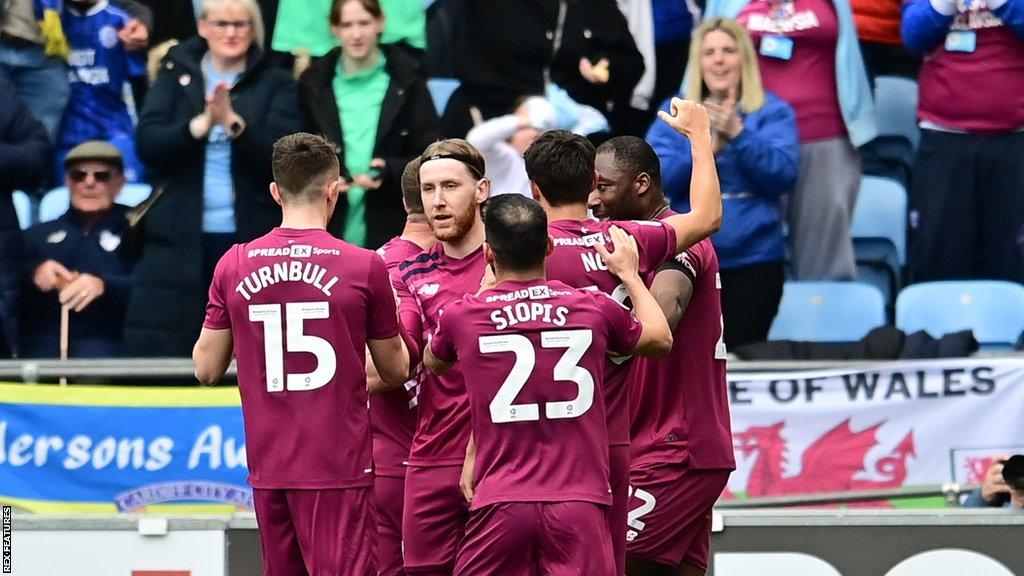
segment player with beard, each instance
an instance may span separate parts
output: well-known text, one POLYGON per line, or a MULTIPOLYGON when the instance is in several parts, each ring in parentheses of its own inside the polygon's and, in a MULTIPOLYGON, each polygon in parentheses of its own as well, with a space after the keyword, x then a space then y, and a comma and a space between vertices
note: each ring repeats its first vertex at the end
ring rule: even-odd
MULTIPOLYGON (((671 105, 671 113, 659 110, 659 118, 690 139, 694 159, 690 191, 693 209, 689 214, 675 215, 658 222, 632 221, 602 222, 587 218, 587 200, 596 183, 595 149, 586 139, 566 131, 552 131, 542 134, 526 152, 525 160, 533 194, 547 213, 554 249, 547 263, 548 277, 573 287, 599 290, 622 302, 628 297, 619 279, 610 272, 594 246, 610 242, 609 229, 616 225, 635 238, 639 248, 641 275, 648 275, 668 259, 717 231, 722 218, 722 206, 707 112, 699 104, 674 98, 671 105)), ((613 503, 607 516, 612 535, 623 535, 626 529, 629 480, 629 414, 626 381, 630 358, 609 359, 605 395, 610 443, 610 462, 613 503)), ((617 575, 623 574, 625 563, 625 539, 613 538, 617 575)))
POLYGON ((247 460, 264 560, 265 575, 316 574, 364 576, 377 573, 376 524, 372 506, 373 460, 365 375, 362 364, 367 347, 387 385, 400 386, 408 377, 409 356, 400 336, 396 310, 384 262, 376 254, 333 237, 325 230, 343 186, 335 148, 321 137, 302 133, 284 137, 275 144, 272 157, 274 180, 269 191, 284 213, 281 226, 250 243, 233 245, 218 262, 210 289, 205 323, 193 352, 197 378, 205 385, 215 384, 227 370, 234 349, 245 430, 247 460))
POLYGON ((486 234, 485 257, 495 270, 495 287, 448 304, 425 354, 424 365, 434 373, 443 373, 458 362, 465 376, 476 452, 474 478, 466 493, 472 505, 466 536, 460 547, 455 572, 457 576, 552 574, 608 575, 614 567, 605 515, 611 501, 608 465, 608 442, 603 396, 606 356, 611 353, 664 354, 672 343, 666 320, 639 276, 635 241, 616 227, 610 231, 615 249, 611 254, 597 245, 610 270, 619 276, 636 306, 635 319, 628 309, 600 292, 575 289, 545 278, 545 257, 551 248, 545 213, 537 202, 514 194, 489 199, 485 221, 486 234))
MULTIPOLYGON (((726 352, 724 344, 717 256, 709 237, 669 260, 646 279, 673 331, 674 345, 667 358, 640 358, 633 362, 628 385, 631 409, 630 482, 632 495, 626 536, 628 576, 699 576, 707 570, 711 529, 712 507, 724 488, 731 471, 735 468, 726 383, 726 352)), ((607 141, 597 149, 596 166, 600 177, 588 203, 597 218, 663 220, 674 215, 662 190, 659 159, 646 140, 624 135, 607 141)))
MULTIPOLYGON (((465 140, 449 139, 433 143, 422 153, 419 175, 421 196, 427 220, 438 242, 422 254, 399 265, 401 276, 396 286, 399 297, 401 321, 410 334, 433 334, 445 306, 466 295, 476 293, 481 287, 487 265, 483 251, 484 231, 480 208, 488 196, 490 183, 484 178, 485 164, 479 152, 465 140)), ((406 573, 412 574, 451 575, 457 549, 464 533, 468 509, 458 486, 470 432, 468 402, 461 370, 454 369, 441 376, 421 372, 417 407, 419 416, 406 471, 405 504, 402 523, 406 573)))
MULTIPOLYGON (((415 416, 417 367, 412 378, 401 388, 370 395, 370 413, 373 437, 373 450, 375 470, 374 498, 377 514, 379 576, 398 576, 403 574, 402 541, 401 529, 404 497, 405 473, 416 424, 415 416)), ((407 213, 406 223, 401 235, 392 239, 376 251, 384 260, 393 284, 400 282, 403 269, 401 265, 406 259, 414 259, 437 242, 425 216, 419 186, 419 173, 420 161, 418 157, 408 163, 403 171, 401 183, 404 207, 407 213)), ((371 393, 384 388, 371 359, 367 353, 367 382, 371 393)))

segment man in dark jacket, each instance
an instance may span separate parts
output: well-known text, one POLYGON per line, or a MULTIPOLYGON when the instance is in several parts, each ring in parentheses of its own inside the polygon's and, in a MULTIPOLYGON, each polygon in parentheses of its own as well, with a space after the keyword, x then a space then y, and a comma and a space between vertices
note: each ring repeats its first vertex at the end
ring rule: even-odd
POLYGON ((129 208, 113 202, 125 182, 123 158, 116 147, 101 141, 88 141, 70 150, 65 159, 65 181, 70 193, 70 209, 56 220, 35 225, 26 232, 26 268, 21 355, 32 358, 59 357, 61 306, 69 307, 69 356, 79 358, 116 357, 120 351, 124 313, 130 289, 131 263, 122 258, 119 248, 127 226, 125 215, 129 208))
MULTIPOLYGON (((194 137, 189 123, 205 115, 208 104, 202 62, 209 49, 206 39, 195 38, 171 49, 149 93, 137 129, 137 146, 140 157, 155 174, 156 184, 164 190, 142 219, 142 255, 135 268, 136 276, 127 311, 123 351, 126 356, 188 356, 201 328, 209 279, 204 277, 204 219, 204 195, 209 137, 194 137)), ((272 146, 277 139, 300 129, 296 87, 288 72, 266 65, 261 48, 253 41, 246 55, 244 66, 227 95, 213 96, 231 107, 231 118, 239 118, 229 126, 229 138, 234 242, 245 242, 261 236, 280 223, 280 210, 269 194, 272 146)))
MULTIPOLYGON (((379 187, 366 195, 366 247, 376 249, 401 232, 405 223, 406 214, 402 202, 401 179, 405 165, 439 137, 438 118, 425 82, 421 62, 405 44, 384 44, 379 47, 386 59, 385 70, 390 80, 381 106, 374 147, 373 157, 384 161, 379 187)), ((338 105, 332 85, 342 49, 336 48, 328 53, 303 74, 299 82, 300 105, 306 131, 324 135, 338 147, 342 176, 351 183, 354 176, 347 171, 344 153, 344 130, 340 123, 338 105)), ((337 237, 342 237, 348 212, 347 202, 340 202, 327 229, 337 237)))
POLYGON ((47 176, 50 151, 47 133, 43 125, 35 119, 18 98, 14 86, 0 76, 0 138, 0 357, 10 357, 15 350, 19 328, 21 281, 23 262, 23 240, 12 198, 12 192, 16 189, 34 191, 43 184, 47 176))
POLYGON ((450 102, 443 121, 446 133, 462 137, 471 126, 466 106, 475 106, 486 119, 511 112, 517 100, 523 96, 544 94, 544 69, 550 66, 550 80, 565 89, 573 99, 607 113, 618 107, 628 107, 631 94, 644 70, 643 59, 614 0, 493 0, 486 2, 468 2, 461 34, 458 65, 462 85, 450 102))

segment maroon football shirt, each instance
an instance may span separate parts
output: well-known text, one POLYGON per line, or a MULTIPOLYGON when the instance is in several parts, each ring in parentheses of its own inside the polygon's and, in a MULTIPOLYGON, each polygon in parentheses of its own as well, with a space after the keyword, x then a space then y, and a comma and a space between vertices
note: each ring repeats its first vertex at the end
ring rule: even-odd
MULTIPOLYGON (((426 336, 433 333, 446 306, 468 294, 475 294, 480 288, 486 265, 482 247, 461 259, 452 258, 445 253, 442 243, 437 243, 430 250, 400 264, 401 279, 397 288, 403 325, 410 334, 422 333, 424 343, 426 336)), ((442 466, 463 464, 469 437, 469 412, 462 372, 457 367, 440 377, 421 370, 417 405, 418 420, 408 463, 421 466, 442 466)))
MULTIPOLYGON (((370 415, 373 440, 373 454, 376 474, 380 476, 404 477, 416 423, 415 416, 415 380, 410 380, 404 387, 383 393, 370 396, 370 415)), ((423 253, 423 249, 416 243, 396 236, 376 251, 383 258, 392 283, 399 281, 401 277, 400 266, 403 261, 413 258, 423 253)))
MULTIPOLYGON (((631 465, 656 462, 681 462, 687 459, 691 468, 735 469, 726 379, 726 351, 722 336, 722 321, 718 259, 710 239, 705 239, 679 255, 668 265, 679 269, 692 280, 693 294, 674 332, 674 342, 671 352, 663 358, 639 358, 633 363, 628 386, 632 411, 630 458, 631 465)), ((660 219, 675 213, 667 210, 660 219)))
MULTIPOLYGON (((640 273, 644 275, 656 269, 675 254, 676 236, 674 229, 661 222, 637 221, 557 220, 549 223, 549 234, 553 237, 554 248, 546 263, 547 277, 577 288, 598 290, 621 302, 627 301, 628 293, 618 277, 611 273, 593 246, 599 242, 611 248, 610 227, 618 226, 636 239, 640 257, 640 273)), ((607 365, 606 403, 609 420, 609 435, 612 445, 627 445, 629 441, 629 418, 628 395, 625 388, 630 358, 608 358, 607 365)))
POLYGON ((377 254, 336 239, 324 230, 277 228, 250 243, 234 246, 219 260, 210 289, 205 328, 232 330, 244 421, 250 485, 263 489, 366 487, 372 483, 372 460, 365 374, 366 339, 387 339, 399 334, 394 300, 384 262, 377 254))
POLYGON ((561 282, 540 280, 524 282, 507 281, 477 296, 467 296, 447 307, 430 344, 433 352, 440 360, 457 361, 464 374, 469 397, 476 450, 474 509, 498 502, 556 502, 574 500, 610 505, 607 425, 604 401, 605 359, 609 351, 627 352, 633 349, 641 336, 642 326, 624 307, 599 292, 571 288, 561 282))

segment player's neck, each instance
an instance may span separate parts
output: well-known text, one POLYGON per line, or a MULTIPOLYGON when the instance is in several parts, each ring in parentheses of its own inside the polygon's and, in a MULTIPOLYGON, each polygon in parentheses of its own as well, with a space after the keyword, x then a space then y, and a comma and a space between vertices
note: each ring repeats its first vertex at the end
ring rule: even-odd
POLYGON ((495 274, 495 281, 497 285, 507 281, 518 282, 543 281, 547 279, 545 269, 542 265, 541 267, 529 270, 522 271, 504 270, 500 268, 496 269, 495 274))
POLYGON ((443 241, 444 252, 448 256, 457 259, 461 259, 478 250, 483 244, 485 237, 483 225, 478 215, 472 227, 462 238, 452 241, 443 241))
POLYGON ((409 217, 401 234, 401 238, 416 244, 425 250, 437 242, 428 223, 424 220, 416 219, 409 217))
POLYGON ((548 218, 549 223, 558 220, 570 220, 581 221, 589 219, 586 204, 571 204, 554 207, 544 202, 543 206, 548 218))
POLYGON ((282 228, 299 229, 325 229, 328 219, 323 215, 312 209, 292 209, 284 211, 281 226, 282 228))
POLYGON ((655 201, 649 203, 642 209, 643 219, 648 220, 657 220, 659 215, 670 208, 668 201, 663 196, 655 201))

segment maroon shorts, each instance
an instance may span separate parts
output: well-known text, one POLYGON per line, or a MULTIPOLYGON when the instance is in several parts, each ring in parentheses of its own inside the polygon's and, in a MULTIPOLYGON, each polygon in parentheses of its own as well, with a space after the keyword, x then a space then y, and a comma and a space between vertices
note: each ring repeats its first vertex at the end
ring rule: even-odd
POLYGON ((374 481, 374 499, 376 512, 378 541, 377 546, 380 576, 404 576, 402 548, 402 532, 401 532, 405 477, 382 476, 377 474, 374 481))
POLYGON ((459 487, 462 465, 429 467, 409 465, 406 472, 405 491, 405 506, 403 512, 402 530, 404 546, 405 569, 408 574, 451 574, 458 549, 463 537, 468 517, 468 505, 459 487))
POLYGON ((612 549, 616 576, 625 574, 626 546, 626 541, 617 535, 623 534, 626 529, 629 506, 629 486, 630 482, 629 457, 629 445, 611 445, 609 451, 610 473, 610 482, 613 499, 612 504, 608 510, 608 518, 609 534, 613 535, 612 542, 612 549))
POLYGON ((627 554, 669 566, 678 566, 685 562, 707 570, 711 529, 712 507, 726 486, 730 470, 694 470, 683 464, 658 463, 638 466, 630 471, 631 494, 626 537, 627 554))
POLYGON ((254 503, 263 555, 264 576, 369 576, 377 574, 376 529, 370 488, 349 489, 253 489, 254 503))
POLYGON ((540 574, 550 576, 609 575, 612 569, 611 540, 607 530, 606 507, 590 502, 565 502, 553 503, 513 502, 488 505, 471 512, 465 539, 458 555, 454 576, 534 576, 540 574))

